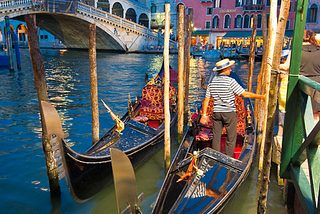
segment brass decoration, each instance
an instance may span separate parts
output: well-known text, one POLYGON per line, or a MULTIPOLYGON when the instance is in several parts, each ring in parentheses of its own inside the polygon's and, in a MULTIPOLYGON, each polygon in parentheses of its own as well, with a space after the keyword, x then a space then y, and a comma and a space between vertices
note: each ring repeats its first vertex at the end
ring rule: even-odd
POLYGON ((115 131, 119 133, 119 135, 123 133, 120 133, 123 131, 125 126, 123 122, 120 120, 118 116, 114 114, 111 110, 102 99, 101 100, 103 104, 110 114, 112 118, 112 119, 116 121, 116 126, 115 131))

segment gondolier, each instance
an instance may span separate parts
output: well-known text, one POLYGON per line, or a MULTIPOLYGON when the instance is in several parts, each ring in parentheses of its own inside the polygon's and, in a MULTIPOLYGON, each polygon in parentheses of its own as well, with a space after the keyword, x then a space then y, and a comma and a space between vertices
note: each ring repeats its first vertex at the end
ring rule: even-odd
POLYGON ((216 67, 212 70, 218 73, 212 80, 208 85, 205 98, 203 104, 203 113, 201 117, 200 124, 207 125, 210 119, 207 113, 207 109, 211 96, 214 100, 213 117, 213 133, 212 148, 220 152, 220 143, 222 130, 225 125, 227 134, 226 151, 226 155, 233 157, 237 136, 237 117, 236 108, 234 103, 235 99, 235 94, 240 95, 246 98, 265 98, 265 95, 261 95, 246 91, 243 87, 239 85, 235 79, 229 77, 231 70, 231 66, 236 62, 232 60, 231 61, 227 58, 216 63, 216 67))

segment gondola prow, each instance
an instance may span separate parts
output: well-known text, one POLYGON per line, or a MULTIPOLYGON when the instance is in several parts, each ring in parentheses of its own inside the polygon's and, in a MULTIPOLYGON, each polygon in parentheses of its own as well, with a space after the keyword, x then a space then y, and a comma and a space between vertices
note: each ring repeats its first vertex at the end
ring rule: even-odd
POLYGON ((121 133, 124 129, 124 123, 120 120, 118 116, 114 114, 106 103, 101 99, 102 102, 104 106, 108 111, 109 114, 110 112, 110 114, 112 118, 112 119, 116 121, 116 126, 115 131, 119 133, 119 134, 123 134, 121 133))

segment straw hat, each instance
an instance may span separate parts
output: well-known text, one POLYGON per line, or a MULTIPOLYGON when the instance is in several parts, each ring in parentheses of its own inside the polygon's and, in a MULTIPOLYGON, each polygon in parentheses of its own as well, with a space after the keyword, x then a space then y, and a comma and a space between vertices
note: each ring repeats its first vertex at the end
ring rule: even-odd
POLYGON ((227 57, 226 59, 224 59, 216 63, 216 67, 213 68, 213 71, 219 71, 231 66, 236 62, 233 60, 230 61, 227 57))

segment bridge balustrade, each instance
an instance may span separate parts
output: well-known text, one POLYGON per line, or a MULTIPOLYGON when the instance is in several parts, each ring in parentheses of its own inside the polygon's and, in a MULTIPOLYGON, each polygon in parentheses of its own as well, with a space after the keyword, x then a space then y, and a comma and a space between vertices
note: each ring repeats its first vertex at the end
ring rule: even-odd
MULTIPOLYGON (((96 20, 101 21, 107 24, 112 27, 117 27, 121 34, 129 35, 128 32, 147 38, 154 42, 161 40, 163 40, 163 36, 159 36, 157 32, 144 26, 107 12, 88 5, 76 0, 66 2, 61 0, 49 0, 42 4, 41 1, 37 2, 33 0, 0 0, 0 14, 5 14, 14 13, 19 16, 31 13, 34 11, 38 13, 44 12, 48 13, 64 13, 73 14, 77 16, 82 15, 87 17, 92 20, 96 20)), ((170 45, 175 45, 174 41, 170 40, 170 45)), ((0 16, 0 22, 4 18, 0 16)))
POLYGON ((125 19, 107 12, 98 9, 80 2, 78 2, 77 6, 77 10, 79 13, 84 12, 88 13, 89 14, 93 14, 99 17, 109 21, 112 21, 130 28, 133 30, 137 30, 149 35, 150 36, 154 37, 156 39, 158 38, 158 34, 154 31, 149 29, 148 28, 125 19))
MULTIPOLYGON (((125 19, 112 14, 93 7, 91 6, 78 1, 73 1, 74 4, 73 7, 76 10, 60 11, 59 12, 67 13, 84 12, 91 16, 97 16, 106 20, 110 20, 111 21, 125 26, 126 27, 133 29, 131 30, 136 30, 141 31, 141 32, 153 37, 156 38, 158 37, 157 33, 152 30, 148 28, 125 19)), ((15 7, 21 5, 38 5, 39 4, 31 0, 6 0, 4 1, 0 1, 0 9, 15 7)), ((49 1, 49 4, 50 2, 49 8, 41 7, 33 7, 33 10, 36 11, 42 10, 43 11, 48 11, 53 12, 50 8, 60 3, 53 1, 49 1)))
POLYGON ((8 0, 6 1, 0 1, 0 8, 4 8, 17 6, 21 5, 30 4, 31 2, 31 0, 8 0))

